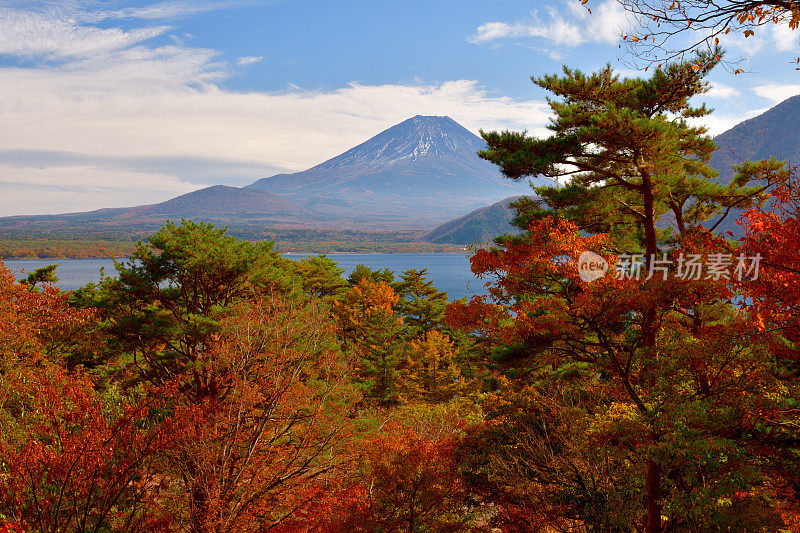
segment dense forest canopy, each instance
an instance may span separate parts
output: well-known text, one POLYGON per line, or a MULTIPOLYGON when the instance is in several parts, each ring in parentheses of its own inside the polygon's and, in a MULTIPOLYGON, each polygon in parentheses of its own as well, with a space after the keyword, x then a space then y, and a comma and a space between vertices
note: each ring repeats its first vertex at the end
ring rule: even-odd
POLYGON ((620 78, 607 68, 588 74, 573 69, 534 80, 552 94, 551 135, 542 139, 515 132, 484 132, 488 147, 481 154, 513 179, 536 174, 571 178, 566 186, 542 188, 515 203, 517 233, 496 238, 493 247, 473 251, 472 270, 487 279, 491 295, 452 302, 428 280, 425 268, 398 273, 359 266, 349 277, 325 255, 293 261, 278 253, 271 242, 246 242, 204 222, 168 223, 116 265, 116 275, 67 293, 52 286, 58 270, 46 267, 18 281, 3 267, 0 277, 0 531, 383 532, 800 531, 798 343, 800 339, 800 200, 794 171, 775 161, 742 163, 730 184, 719 185, 707 164, 714 147, 705 130, 687 120, 710 112, 691 103, 706 90, 705 75, 719 60, 714 52, 658 70, 647 79, 620 78), (736 242, 707 229, 737 208, 745 237, 736 242), (608 269, 585 281, 585 256, 608 269), (641 260, 635 273, 622 268, 633 256, 641 260))

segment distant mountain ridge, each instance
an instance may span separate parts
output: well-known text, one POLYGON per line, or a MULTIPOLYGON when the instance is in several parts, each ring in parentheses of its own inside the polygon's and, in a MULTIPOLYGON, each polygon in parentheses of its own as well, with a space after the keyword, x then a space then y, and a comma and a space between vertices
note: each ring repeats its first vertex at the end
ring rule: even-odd
POLYGON ((243 188, 217 185, 191 192, 157 204, 59 215, 7 217, 0 222, 0 230, 11 225, 19 232, 27 226, 41 231, 46 224, 60 223, 76 228, 83 224, 124 228, 126 224, 150 228, 168 219, 193 218, 258 232, 267 227, 367 231, 407 231, 428 230, 448 220, 506 197, 531 192, 527 182, 514 182, 503 177, 496 166, 480 158, 476 153, 485 147, 484 141, 449 117, 418 115, 389 128, 360 144, 305 171, 260 179, 243 188))
POLYGON ((268 191, 239 188, 221 185, 216 185, 185 194, 158 204, 129 208, 122 210, 130 214, 179 216, 188 217, 198 214, 209 214, 266 213, 278 215, 301 216, 311 216, 307 210, 287 199, 268 191))
POLYGON ((287 199, 266 191, 245 189, 221 185, 216 185, 181 195, 161 203, 123 208, 106 208, 88 212, 69 213, 58 215, 50 215, 5 217, 7 221, 31 219, 50 220, 62 219, 113 223, 119 224, 129 220, 144 222, 151 219, 159 222, 166 219, 227 216, 239 214, 252 214, 257 213, 280 217, 312 216, 307 210, 287 199))
POLYGON ((424 236, 424 241, 440 244, 465 244, 490 242, 493 238, 506 233, 513 233, 518 230, 510 225, 516 214, 515 210, 510 207, 511 203, 520 199, 520 196, 513 196, 483 208, 478 209, 464 216, 448 222, 436 228, 424 236))
MULTIPOLYGON (((393 126, 358 145, 305 171, 260 179, 243 188, 217 185, 191 192, 157 204, 56 215, 6 217, 0 220, 0 234, 45 236, 56 227, 63 235, 82 231, 101 236, 108 229, 116 235, 135 229, 138 234, 154 229, 167 220, 192 218, 229 226, 241 234, 264 235, 273 230, 356 231, 380 232, 425 230, 430 241, 451 243, 485 241, 510 229, 511 212, 502 205, 510 198, 532 193, 527 181, 515 182, 503 177, 496 166, 478 157, 477 152, 485 147, 484 141, 448 117, 418 115, 393 126)), ((760 159, 772 156, 789 160, 791 164, 800 164, 800 95, 787 100, 758 116, 740 123, 715 138, 718 146, 710 165, 720 173, 720 181, 726 183, 732 175, 731 165, 745 159, 760 159)), ((534 185, 554 184, 547 178, 533 178, 534 185)), ((727 222, 724 229, 732 229, 732 222, 727 222)))

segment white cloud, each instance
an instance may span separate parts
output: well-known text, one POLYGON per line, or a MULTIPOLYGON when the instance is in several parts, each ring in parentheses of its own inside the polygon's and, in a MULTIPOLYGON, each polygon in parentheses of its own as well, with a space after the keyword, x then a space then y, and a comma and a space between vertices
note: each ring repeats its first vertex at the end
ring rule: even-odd
POLYGON ((241 0, 215 1, 189 0, 175 0, 138 7, 131 7, 118 10, 102 11, 86 14, 84 18, 85 22, 97 22, 110 19, 122 19, 127 18, 143 20, 149 20, 170 19, 218 10, 248 3, 241 0))
MULTIPOLYGON (((0 207, 0 215, 64 212, 158 202, 212 183, 242 185, 279 172, 302 170, 338 154, 389 127, 416 114, 448 115, 476 133, 478 129, 527 129, 534 135, 545 135, 550 110, 545 102, 520 100, 494 94, 474 80, 452 80, 439 83, 368 85, 353 83, 335 90, 315 91, 293 85, 281 92, 234 92, 220 86, 237 66, 221 62, 217 51, 193 47, 178 41, 164 46, 165 39, 151 39, 169 32, 165 27, 98 28, 86 22, 86 14, 4 9, 0 13, 0 23, 8 22, 8 31, 0 35, 0 53, 25 59, 17 66, 0 67, 0 207)), ((712 117, 712 131, 718 133, 742 117, 712 117)), ((612 39, 600 27, 586 33, 593 39, 612 39)), ((595 18, 579 19, 579 10, 568 16, 586 25, 595 18)), ((602 9, 597 8, 593 16, 603 20, 602 9)), ((561 38, 551 31, 551 41, 561 38)))
POLYGON ((781 102, 793 96, 800 94, 800 84, 784 84, 775 83, 771 84, 766 84, 754 87, 753 91, 755 94, 772 102, 773 105, 781 102))
POLYGON ((708 92, 703 95, 709 98, 724 99, 728 99, 740 96, 740 91, 728 85, 716 82, 713 82, 708 92))
POLYGON ((0 216, 22 214, 51 214, 92 210, 102 207, 123 207, 152 203, 154 198, 162 197, 169 198, 197 189, 198 185, 182 181, 176 177, 164 174, 102 169, 92 166, 54 166, 42 168, 15 167, 0 164, 0 194, 6 200, 0 203, 0 216), (29 207, 21 211, 20 207, 29 207))
POLYGON ((728 130, 743 121, 761 114, 767 110, 762 108, 749 110, 733 114, 722 114, 714 113, 700 119, 692 119, 688 122, 698 125, 702 125, 706 127, 711 136, 716 136, 728 130))
POLYGON ((631 22, 627 13, 616 0, 606 0, 594 8, 592 13, 576 1, 566 1, 557 9, 551 6, 545 8, 546 16, 542 18, 538 12, 533 12, 528 20, 510 23, 497 21, 485 23, 477 28, 475 33, 467 39, 474 44, 485 44, 507 39, 522 38, 541 38, 560 46, 573 47, 590 42, 613 44, 619 41, 621 34, 631 28, 631 22))
POLYGON ((263 61, 263 56, 244 56, 237 59, 237 63, 240 65, 247 65, 257 63, 263 61))
POLYGON ((752 36, 744 37, 742 29, 721 38, 722 44, 727 48, 735 48, 750 58, 762 53, 773 51, 784 53, 800 54, 800 31, 791 29, 787 23, 780 23, 758 28, 752 36))
POLYGON ((166 46, 148 40, 165 32, 166 28, 100 29, 82 21, 85 17, 39 11, 3 9, 2 18, 10 30, 0 37, 0 53, 26 59, 18 66, 0 67, 0 190, 4 191, 0 208, 1 215, 62 212, 163 201, 178 194, 213 183, 244 184, 275 173, 306 169, 415 114, 449 115, 470 129, 527 128, 541 134, 550 108, 542 101, 525 101, 494 95, 471 79, 429 84, 351 85, 332 91, 311 91, 296 87, 273 93, 228 91, 219 85, 232 71, 215 50, 195 48, 177 42, 166 46))
POLYGON ((800 33, 796 30, 791 29, 788 24, 776 24, 772 26, 772 36, 774 45, 777 50, 781 52, 798 52, 800 47, 800 33))
POLYGON ((49 59, 80 58, 91 57, 124 49, 165 33, 169 29, 164 26, 136 29, 127 32, 117 28, 105 29, 78 24, 74 19, 59 18, 53 14, 0 8, 0 26, 3 30, 0 34, 0 54, 17 56, 27 58, 41 56, 49 59))

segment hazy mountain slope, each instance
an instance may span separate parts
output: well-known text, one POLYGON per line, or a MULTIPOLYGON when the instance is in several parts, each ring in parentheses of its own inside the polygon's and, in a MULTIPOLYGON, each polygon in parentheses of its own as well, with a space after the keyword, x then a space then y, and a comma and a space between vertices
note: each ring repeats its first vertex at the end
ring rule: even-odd
MULTIPOLYGON (((719 182, 728 183, 734 174, 732 166, 746 160, 758 161, 772 157, 781 160, 787 160, 790 165, 800 164, 800 96, 794 96, 753 118, 744 121, 716 137, 717 150, 712 157, 711 166, 719 172, 719 182)), ((741 228, 736 222, 742 210, 733 210, 716 229, 722 233, 729 231, 738 237, 742 233, 741 228)), ((708 222, 709 226, 717 222, 716 218, 708 222)))
POLYGON ((712 158, 711 166, 720 173, 720 181, 726 183, 733 177, 731 166, 745 160, 758 160, 767 159, 772 156, 782 160, 787 159, 793 164, 800 164, 800 95, 786 100, 758 116, 744 121, 716 137, 717 150, 712 158))
POLYGON ((519 195, 505 199, 490 206, 478 209, 464 216, 441 225, 425 235, 424 240, 430 242, 441 244, 464 244, 490 242, 494 237, 507 233, 512 233, 517 230, 510 224, 515 215, 515 211, 509 207, 510 203, 519 199, 519 195))
POLYGON ((121 222, 128 220, 156 218, 176 218, 203 217, 209 215, 226 217, 249 214, 269 215, 295 217, 300 216, 311 216, 308 211, 287 199, 266 191, 250 190, 218 185, 191 192, 158 204, 146 205, 124 208, 107 208, 89 212, 21 217, 8 217, 7 219, 55 220, 59 219, 74 220, 121 222))
POLYGON ((188 193, 158 204, 129 208, 124 210, 124 216, 140 216, 165 215, 169 216, 218 215, 259 214, 299 216, 312 216, 307 210, 288 199, 267 191, 217 185, 188 193))
MULTIPOLYGON (((386 130, 342 154, 303 172, 279 175, 259 180, 247 187, 267 190, 287 197, 317 212, 347 216, 348 212, 362 216, 379 216, 416 223, 423 219, 431 225, 508 196, 530 193, 528 181, 516 182, 503 178, 496 166, 478 157, 477 152, 485 147, 484 141, 448 117, 416 116, 386 130)), ((550 180, 534 180, 543 183, 550 180)))
POLYGON ((55 215, 25 216, 9 217, 0 219, 0 236, 10 237, 71 238, 90 236, 97 237, 141 237, 151 234, 168 220, 178 221, 182 218, 208 222, 220 226, 228 226, 240 235, 258 235, 269 229, 288 229, 300 227, 296 220, 303 220, 306 225, 312 223, 317 219, 311 213, 287 199, 265 191, 243 189, 225 186, 213 186, 185 194, 161 203, 127 208, 108 208, 90 212, 55 215))

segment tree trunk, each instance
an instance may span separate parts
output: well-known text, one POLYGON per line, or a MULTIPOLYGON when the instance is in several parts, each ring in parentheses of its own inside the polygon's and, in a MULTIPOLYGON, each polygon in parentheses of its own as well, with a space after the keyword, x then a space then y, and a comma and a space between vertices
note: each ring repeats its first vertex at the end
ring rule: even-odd
POLYGON ((191 507, 190 511, 191 515, 191 533, 209 533, 208 514, 208 497, 204 489, 196 488, 192 490, 191 499, 191 507))
MULTIPOLYGON (((642 189, 643 197, 646 261, 646 265, 649 270, 653 261, 657 259, 658 245, 654 207, 654 197, 653 184, 649 172, 640 166, 642 177, 642 189)), ((647 533, 661 533, 661 506, 659 502, 661 495, 661 466, 651 459, 647 460, 646 487, 647 533)), ((650 350, 649 356, 655 356, 656 334, 655 326, 657 311, 654 305, 650 305, 645 311, 642 329, 644 347, 650 350)), ((659 437, 653 434, 652 438, 655 442, 659 437)), ((656 383, 650 383, 651 389, 656 383)))
POLYGON ((646 533, 661 533, 661 506, 659 502, 661 495, 661 471, 660 466, 652 460, 648 460, 647 465, 646 485, 647 503, 647 520, 646 533))

